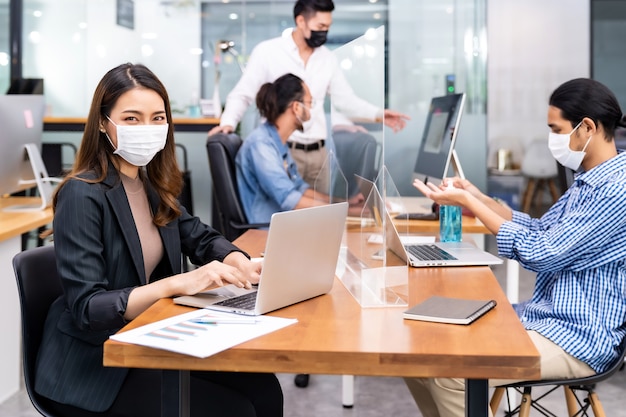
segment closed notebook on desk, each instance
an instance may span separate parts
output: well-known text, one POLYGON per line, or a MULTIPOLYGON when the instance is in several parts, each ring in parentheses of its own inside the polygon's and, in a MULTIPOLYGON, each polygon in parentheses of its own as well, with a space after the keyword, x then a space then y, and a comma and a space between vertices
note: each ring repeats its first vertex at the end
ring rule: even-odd
POLYGON ((437 296, 433 296, 406 310, 403 315, 405 319, 408 319, 443 323, 456 324, 469 324, 477 319, 496 306, 496 300, 475 300, 454 298, 437 296))

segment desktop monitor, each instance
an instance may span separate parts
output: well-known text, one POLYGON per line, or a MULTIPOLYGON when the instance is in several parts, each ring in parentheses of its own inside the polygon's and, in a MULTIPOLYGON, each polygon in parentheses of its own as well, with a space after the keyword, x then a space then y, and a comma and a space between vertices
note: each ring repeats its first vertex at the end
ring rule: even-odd
POLYGON ((13 193, 37 186, 32 182, 35 178, 33 169, 26 150, 25 145, 29 143, 34 144, 40 152, 43 126, 43 118, 45 106, 43 95, 29 95, 0 95, 0 196, 13 193), (30 181, 30 184, 23 184, 24 181, 30 181))
POLYGON ((43 94, 44 84, 44 80, 40 78, 16 78, 12 80, 9 89, 7 90, 7 94, 43 94))
POLYGON ((461 93, 432 98, 429 109, 423 134, 412 178, 439 184, 443 178, 447 177, 450 166, 457 170, 456 175, 464 177, 457 160, 454 147, 465 102, 465 94, 461 93))

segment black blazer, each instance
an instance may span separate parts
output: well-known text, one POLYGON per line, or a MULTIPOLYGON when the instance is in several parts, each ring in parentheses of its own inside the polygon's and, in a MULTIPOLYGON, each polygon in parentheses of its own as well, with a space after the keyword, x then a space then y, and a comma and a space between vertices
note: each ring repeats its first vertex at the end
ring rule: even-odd
MULTIPOLYGON (((38 356, 34 388, 39 394, 58 402, 97 412, 105 411, 112 405, 127 374, 127 368, 103 368, 103 342, 127 323, 123 317, 130 292, 134 287, 146 284, 144 265, 139 238, 123 186, 115 168, 109 164, 108 177, 101 183, 89 183, 74 179, 67 182, 58 195, 54 219, 54 240, 58 271, 62 279, 64 295, 54 302, 48 314, 41 347, 38 356)), ((164 257, 150 278, 151 282, 181 272, 181 253, 186 254, 194 264, 202 265, 214 260, 222 261, 228 254, 238 249, 216 231, 190 215, 181 206, 182 216, 159 230, 164 248, 164 257)), ((148 186, 148 194, 151 206, 155 212, 159 196, 148 186)))

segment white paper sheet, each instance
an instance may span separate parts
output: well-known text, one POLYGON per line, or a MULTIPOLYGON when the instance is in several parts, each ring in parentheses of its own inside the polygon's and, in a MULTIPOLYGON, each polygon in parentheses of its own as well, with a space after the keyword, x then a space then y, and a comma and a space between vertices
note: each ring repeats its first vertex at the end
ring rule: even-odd
POLYGON ((205 358, 251 339, 264 335, 296 323, 298 319, 292 319, 267 316, 254 316, 255 323, 228 323, 208 324, 194 322, 194 319, 216 319, 230 317, 242 317, 242 316, 203 309, 199 309, 111 336, 112 340, 141 345, 189 355, 201 358, 205 358))
MULTIPOLYGON (((436 241, 436 236, 408 235, 400 235, 401 242, 405 245, 418 244, 425 244, 432 243, 436 241)), ((371 234, 368 238, 368 243, 381 244, 383 243, 383 238, 382 234, 371 234)))

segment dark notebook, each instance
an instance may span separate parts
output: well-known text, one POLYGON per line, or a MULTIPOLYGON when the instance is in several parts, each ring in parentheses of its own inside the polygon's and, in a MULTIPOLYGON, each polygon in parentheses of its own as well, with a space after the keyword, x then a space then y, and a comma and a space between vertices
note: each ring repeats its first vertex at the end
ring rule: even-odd
POLYGON ((496 306, 496 300, 475 300, 454 298, 437 296, 433 296, 405 311, 403 315, 405 319, 419 320, 426 321, 455 324, 468 324, 474 321, 496 306))

